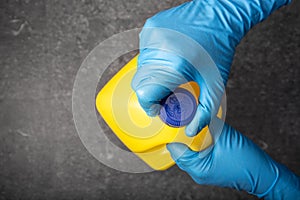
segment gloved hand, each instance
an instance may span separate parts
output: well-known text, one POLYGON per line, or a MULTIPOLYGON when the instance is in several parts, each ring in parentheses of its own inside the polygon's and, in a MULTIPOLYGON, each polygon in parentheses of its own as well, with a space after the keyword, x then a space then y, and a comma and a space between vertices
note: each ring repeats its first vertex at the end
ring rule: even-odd
MULTIPOLYGON (((172 143, 167 145, 167 148, 170 152, 172 157, 175 161, 179 168, 185 171, 199 184, 213 185, 217 186, 234 188, 240 190, 244 190, 259 197, 265 197, 265 199, 289 199, 293 200, 300 199, 300 178, 294 174, 284 166, 276 162, 250 140, 246 137, 226 124, 225 124, 218 140, 208 155, 202 156, 202 152, 195 152, 189 149, 186 145, 178 143, 172 143)), ((217 120, 214 122, 222 124, 221 120, 217 120)), ((214 134, 214 129, 209 130, 214 134)))
POLYGON ((214 117, 219 107, 221 98, 224 92, 224 86, 227 81, 236 47, 251 27, 263 20, 275 10, 283 5, 287 4, 292 0, 195 0, 183 4, 179 6, 159 13, 147 20, 140 35, 140 54, 138 60, 138 70, 132 82, 132 87, 135 91, 138 97, 140 104, 149 116, 154 116, 158 114, 160 107, 159 105, 160 101, 179 85, 188 81, 196 81, 200 87, 199 105, 193 120, 186 128, 186 134, 189 136, 194 136, 204 127, 210 123, 212 117, 214 117), (194 39, 194 43, 190 41, 194 39))

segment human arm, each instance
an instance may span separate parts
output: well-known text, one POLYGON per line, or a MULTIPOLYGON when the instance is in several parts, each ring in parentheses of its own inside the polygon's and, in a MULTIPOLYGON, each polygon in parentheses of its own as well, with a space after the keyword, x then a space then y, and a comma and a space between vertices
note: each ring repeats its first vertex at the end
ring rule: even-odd
POLYGON ((153 116, 158 114, 161 99, 169 95, 171 90, 183 83, 189 81, 196 81, 200 87, 199 105, 195 116, 192 122, 187 126, 186 131, 187 135, 192 136, 196 135, 203 127, 210 123, 211 119, 217 113, 224 90, 227 81, 236 47, 247 32, 256 24, 260 22, 270 15, 273 11, 291 2, 291 0, 195 0, 165 11, 163 11, 148 19, 140 35, 140 55, 138 61, 138 69, 132 83, 132 87, 136 92, 141 105, 148 115, 153 116), (185 38, 179 36, 174 39, 163 30, 171 30, 191 39, 201 47, 199 51, 185 42, 185 38), (215 65, 216 70, 203 60, 212 60, 215 65), (202 63, 201 69, 208 73, 203 73, 194 65, 202 63), (186 46, 185 50, 181 53, 177 51, 181 46, 186 46), (215 76, 216 73, 209 75, 211 71, 220 73, 215 76), (203 49, 206 53, 200 52, 203 49))
MULTIPOLYGON (((185 171, 199 184, 211 185, 234 188, 238 190, 244 190, 251 194, 258 196, 259 198, 272 199, 300 199, 300 177, 296 175, 285 166, 275 161, 265 152, 245 136, 220 120, 216 118, 215 122, 220 124, 219 127, 223 126, 221 134, 209 154, 203 154, 203 152, 194 152, 184 145, 179 143, 172 143, 167 145, 167 147, 179 168, 185 171)), ((216 125, 209 129, 213 135, 217 131, 216 125)))

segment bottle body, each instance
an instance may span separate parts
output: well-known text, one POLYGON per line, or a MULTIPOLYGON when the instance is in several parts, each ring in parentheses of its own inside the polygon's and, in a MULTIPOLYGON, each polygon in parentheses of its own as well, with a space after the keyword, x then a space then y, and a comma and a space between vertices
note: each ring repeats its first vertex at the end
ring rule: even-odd
MULTIPOLYGON (((138 156, 146 163, 155 170, 164 170, 175 164, 166 148, 166 144, 174 142, 179 142, 185 144, 195 151, 199 151, 206 148, 213 142, 209 132, 208 127, 202 129, 201 133, 194 137, 187 137, 185 134, 185 127, 193 117, 198 103, 198 98, 201 90, 195 82, 189 82, 178 87, 171 95, 167 97, 162 106, 161 114, 165 109, 165 116, 160 115, 155 117, 149 117, 140 106, 135 93, 131 87, 131 81, 137 69, 137 55, 129 62, 101 89, 96 98, 96 108, 107 124, 118 138, 134 153, 138 156), (171 121, 166 119, 171 117, 171 121)), ((219 115, 223 114, 219 111, 219 115)))

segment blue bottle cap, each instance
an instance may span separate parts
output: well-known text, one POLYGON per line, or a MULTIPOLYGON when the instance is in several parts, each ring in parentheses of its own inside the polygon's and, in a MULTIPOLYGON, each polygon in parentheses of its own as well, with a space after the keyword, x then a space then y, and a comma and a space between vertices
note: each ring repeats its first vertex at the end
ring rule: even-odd
POLYGON ((190 123, 194 116, 197 108, 197 105, 196 100, 192 93, 185 89, 181 88, 177 88, 175 91, 162 101, 162 107, 161 107, 159 116, 162 121, 168 125, 174 127, 179 127, 184 126, 190 123))

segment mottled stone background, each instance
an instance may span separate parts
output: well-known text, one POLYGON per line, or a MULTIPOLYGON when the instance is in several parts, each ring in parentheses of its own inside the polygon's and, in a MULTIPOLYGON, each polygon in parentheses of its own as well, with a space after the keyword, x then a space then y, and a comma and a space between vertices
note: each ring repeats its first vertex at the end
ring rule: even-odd
MULTIPOLYGON (((125 1, 115 0, 55 0, 44 1, 38 0, 0 0, 0 175, 0 199, 207 199, 256 199, 243 192, 195 184, 187 174, 174 167, 166 171, 143 174, 129 174, 116 171, 105 166, 93 158, 83 146, 76 132, 72 117, 71 102, 72 88, 76 73, 82 61, 98 43, 114 34, 129 29, 142 26, 145 20, 157 12, 181 4, 184 0, 157 0, 145 1, 129 0, 125 1)), ((294 0, 292 4, 279 10, 266 20, 251 30, 238 47, 227 88, 228 102, 227 122, 251 138, 275 159, 285 164, 296 173, 300 174, 299 146, 300 138, 299 88, 300 52, 300 1, 294 0)), ((111 68, 110 76, 121 66, 117 64, 111 68)))

